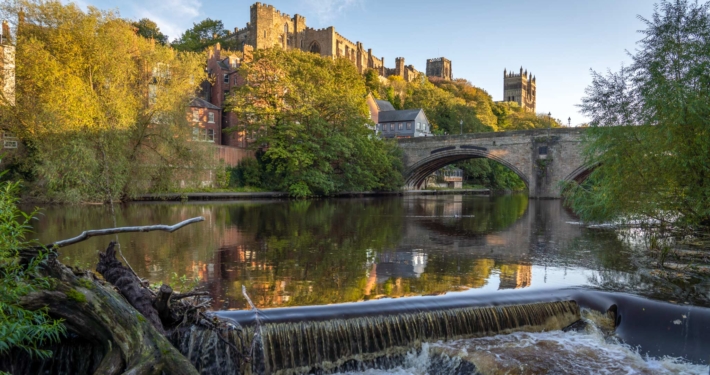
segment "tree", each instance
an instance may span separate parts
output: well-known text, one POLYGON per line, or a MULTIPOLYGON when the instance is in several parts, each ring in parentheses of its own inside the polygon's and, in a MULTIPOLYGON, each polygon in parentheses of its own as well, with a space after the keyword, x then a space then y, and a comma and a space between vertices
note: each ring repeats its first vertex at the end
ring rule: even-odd
POLYGON ((365 100, 367 91, 364 80, 351 63, 344 59, 333 60, 297 50, 266 49, 257 51, 251 64, 243 64, 239 73, 246 82, 231 96, 228 106, 245 124, 247 131, 254 134, 254 145, 265 148, 259 158, 276 189, 289 191, 292 196, 327 195, 342 191, 393 190, 402 186, 401 161, 394 145, 375 136, 365 100))
POLYGON ((131 23, 137 30, 137 34, 145 38, 152 39, 165 46, 168 42, 168 36, 162 33, 159 28, 155 22, 147 18, 143 18, 137 21, 131 23))
POLYGON ((647 25, 630 65, 604 75, 593 72, 593 82, 587 89, 581 105, 582 112, 591 118, 586 149, 587 162, 590 167, 596 167, 584 184, 571 183, 567 188, 568 203, 586 220, 601 221, 622 218, 652 218, 686 228, 710 225, 710 67, 710 5, 687 0, 661 1, 650 19, 639 18, 647 25))
POLYGON ((206 146, 191 141, 192 127, 187 121, 186 110, 190 99, 205 76, 202 56, 191 53, 180 53, 136 35, 133 26, 110 12, 103 12, 91 7, 85 13, 76 5, 30 0, 3 3, 3 13, 16 19, 20 7, 24 8, 24 21, 18 28, 16 61, 17 89, 15 106, 0 100, 0 109, 6 126, 22 140, 26 147, 26 155, 17 155, 15 162, 29 181, 28 191, 42 199, 69 202, 116 200, 150 190, 166 189, 173 184, 175 173, 197 174, 206 162, 206 146))
POLYGON ((214 20, 207 18, 197 23, 193 23, 193 27, 185 31, 177 40, 173 41, 172 46, 179 51, 183 51, 202 52, 206 48, 219 43, 225 48, 231 48, 236 49, 236 42, 226 39, 229 35, 229 31, 225 29, 221 20, 214 20))

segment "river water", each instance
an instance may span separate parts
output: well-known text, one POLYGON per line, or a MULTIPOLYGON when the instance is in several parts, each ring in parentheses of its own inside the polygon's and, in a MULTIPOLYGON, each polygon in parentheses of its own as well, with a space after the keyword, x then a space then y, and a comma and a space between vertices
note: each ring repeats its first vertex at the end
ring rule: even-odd
MULTIPOLYGON (((613 230, 585 228, 559 201, 531 200, 521 195, 496 196, 445 195, 380 198, 174 203, 134 203, 117 207, 115 215, 105 206, 43 208, 35 227, 43 243, 76 236, 83 230, 120 226, 171 224, 200 215, 207 220, 170 233, 158 232, 118 235, 122 252, 138 275, 155 283, 166 282, 178 288, 200 285, 213 294, 215 310, 235 310, 248 308, 241 292, 243 285, 258 308, 320 305, 412 296, 431 296, 458 292, 472 298, 515 290, 543 293, 547 290, 577 288, 632 294, 680 305, 707 305, 708 284, 694 281, 676 285, 657 278, 634 264, 637 249, 613 230)), ((465 359, 476 353, 498 370, 486 373, 536 373, 530 359, 563 347, 571 353, 592 353, 576 362, 572 354, 557 367, 546 367, 552 373, 579 366, 588 370, 571 373, 593 373, 588 364, 609 361, 626 366, 609 367, 608 373, 708 373, 708 366, 679 363, 675 359, 647 357, 637 350, 594 333, 550 333, 502 335, 489 339, 434 343, 411 355, 409 361, 396 369, 402 373, 425 373, 430 347, 465 359), (506 365, 495 366, 495 359, 505 358, 506 365)), ((61 249, 61 260, 68 264, 94 268, 98 254, 113 237, 99 237, 61 249)))

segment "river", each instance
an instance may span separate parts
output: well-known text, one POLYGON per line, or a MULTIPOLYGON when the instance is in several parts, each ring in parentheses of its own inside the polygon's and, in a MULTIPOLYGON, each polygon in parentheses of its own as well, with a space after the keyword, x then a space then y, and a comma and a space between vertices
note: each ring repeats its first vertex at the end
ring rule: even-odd
MULTIPOLYGON (((632 262, 639 249, 613 230, 585 228, 559 201, 531 200, 521 195, 492 196, 441 195, 377 198, 169 203, 165 202, 133 203, 116 207, 114 216, 106 206, 50 207, 42 210, 36 225, 41 241, 45 243, 78 235, 83 230, 119 226, 171 224, 196 216, 203 216, 206 220, 171 233, 158 232, 118 235, 121 250, 134 270, 152 283, 166 282, 178 287, 198 285, 210 291, 215 300, 213 310, 246 310, 247 305, 241 291, 243 285, 258 308, 311 306, 415 296, 459 295, 474 298, 501 294, 511 291, 536 293, 571 288, 636 295, 673 304, 707 306, 708 285, 701 282, 671 283, 655 277, 632 262)), ((61 249, 60 258, 67 264, 94 268, 98 255, 114 237, 99 237, 61 249)), ((671 367, 655 368, 664 358, 646 359, 629 347, 625 347, 632 361, 644 362, 635 371, 642 373, 707 373, 707 367, 697 365, 679 365, 670 359, 671 367), (667 370, 673 366, 681 366, 681 370, 667 370)), ((484 344, 476 341, 438 343, 431 346, 468 353, 484 344)), ((424 351, 410 354, 410 361, 397 368, 405 373, 417 373, 424 351)), ((513 342, 569 341, 572 333, 557 337, 549 332, 543 337, 516 338, 513 342)), ((574 342, 606 351, 607 340, 588 335, 574 342)), ((506 347, 507 336, 495 336, 498 343, 484 343, 494 357, 496 345, 506 347)), ((598 355, 590 357, 589 363, 600 363, 598 355)), ((522 362, 526 359, 513 358, 505 363, 522 362)))

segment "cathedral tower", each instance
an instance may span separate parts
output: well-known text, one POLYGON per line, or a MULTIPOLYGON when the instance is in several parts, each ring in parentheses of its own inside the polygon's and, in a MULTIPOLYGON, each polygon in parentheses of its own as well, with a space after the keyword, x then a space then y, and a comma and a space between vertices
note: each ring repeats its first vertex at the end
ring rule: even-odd
POLYGON ((511 101, 516 102, 523 108, 528 111, 535 112, 536 108, 536 77, 521 67, 519 74, 507 71, 507 69, 504 69, 504 101, 511 101))
POLYGON ((442 57, 440 58, 428 59, 426 65, 426 73, 427 77, 435 77, 443 79, 449 81, 453 79, 452 77, 451 60, 442 57))

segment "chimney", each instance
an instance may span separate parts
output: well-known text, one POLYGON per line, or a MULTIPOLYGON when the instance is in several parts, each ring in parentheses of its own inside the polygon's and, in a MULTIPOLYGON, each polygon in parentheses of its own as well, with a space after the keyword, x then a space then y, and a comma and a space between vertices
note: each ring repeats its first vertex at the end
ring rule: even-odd
POLYGON ((10 44, 10 40, 11 38, 9 25, 7 21, 3 19, 2 24, 2 33, 0 36, 0 45, 3 44, 10 44))

